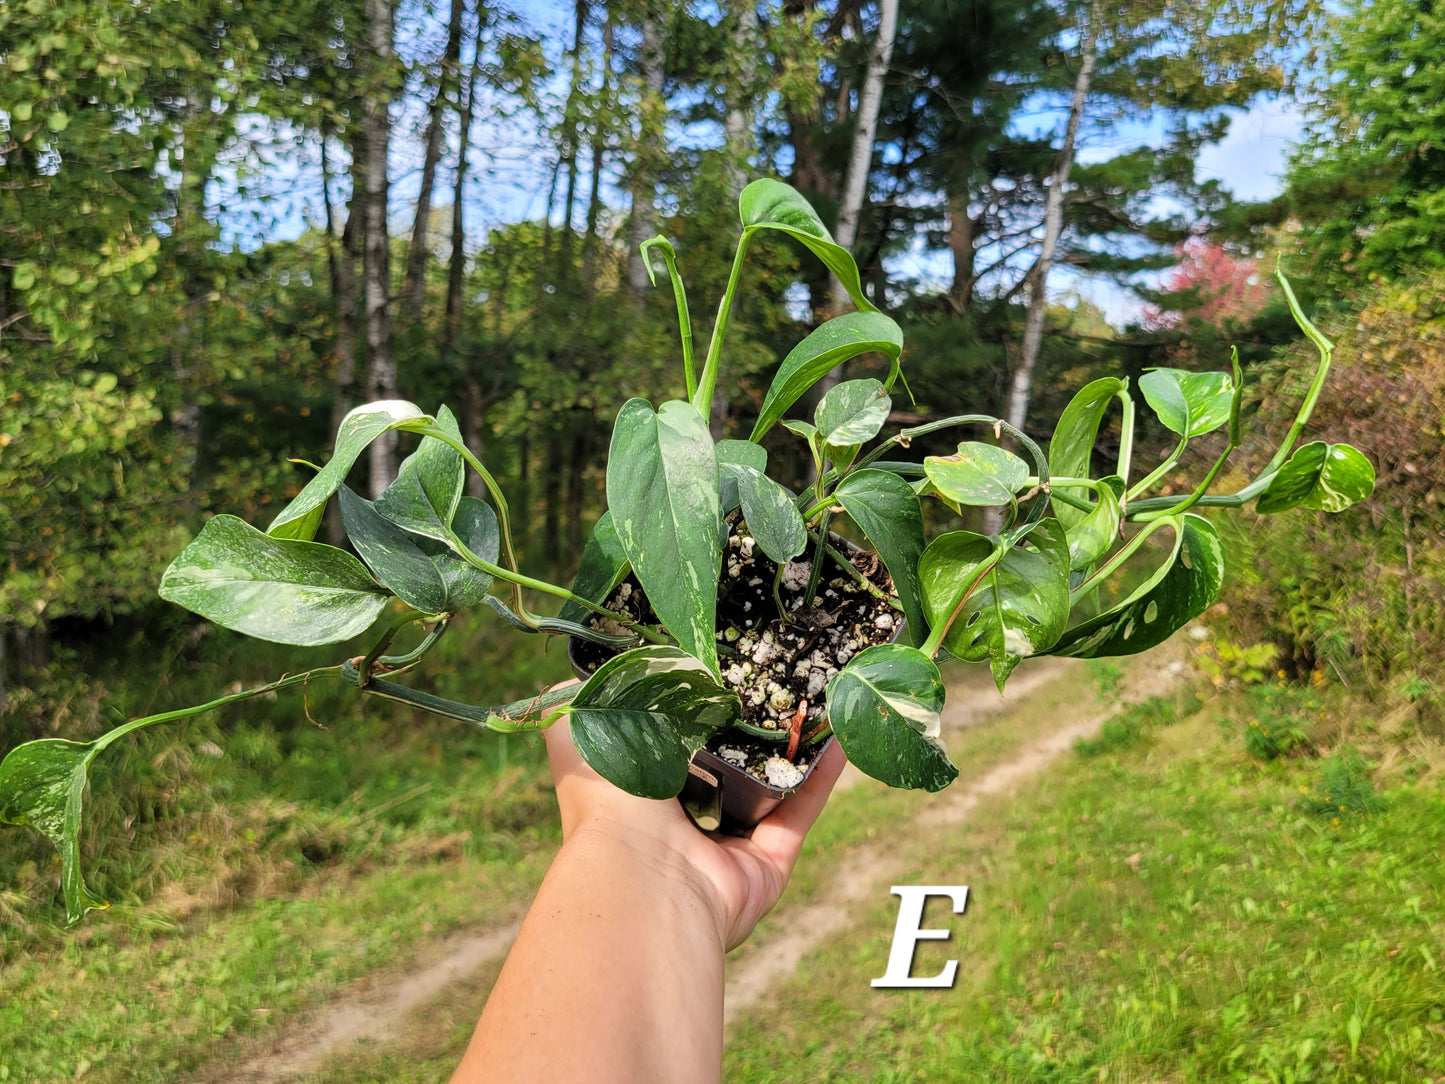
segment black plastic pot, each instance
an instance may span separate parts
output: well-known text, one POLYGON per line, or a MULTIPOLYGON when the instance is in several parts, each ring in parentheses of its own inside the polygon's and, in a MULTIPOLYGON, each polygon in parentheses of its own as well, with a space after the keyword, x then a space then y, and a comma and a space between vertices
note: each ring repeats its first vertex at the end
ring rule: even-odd
MULTIPOLYGON (((807 779, 818 759, 835 739, 830 734, 816 750, 799 784, 791 788, 774 787, 707 749, 698 750, 692 760, 687 781, 678 797, 684 808, 701 829, 729 835, 746 835, 807 779)), ((568 659, 575 675, 584 682, 592 673, 578 661, 575 650, 578 640, 568 639, 568 659)))

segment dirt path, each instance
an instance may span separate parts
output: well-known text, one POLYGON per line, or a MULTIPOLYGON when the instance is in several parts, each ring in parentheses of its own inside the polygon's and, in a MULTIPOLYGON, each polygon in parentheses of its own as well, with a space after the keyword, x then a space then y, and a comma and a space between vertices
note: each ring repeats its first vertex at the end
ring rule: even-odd
MULTIPOLYGON (((362 1041, 373 1047, 405 1035, 409 1017, 440 995, 504 956, 520 927, 521 920, 445 939, 423 955, 410 975, 395 984, 375 983, 384 992, 344 997, 242 1060, 201 1070, 192 1080, 275 1084, 302 1079, 362 1041)), ((729 969, 725 1018, 730 1022, 759 1001, 774 982, 790 974, 805 955, 847 926, 863 901, 876 898, 896 876, 897 860, 889 843, 883 841, 854 852, 837 864, 816 902, 801 909, 788 921, 788 932, 759 945, 729 969)), ((1090 734, 1117 709, 1117 704, 1095 707, 1021 749, 1004 763, 926 807, 913 823, 933 827, 958 825, 984 797, 1004 791, 1038 771, 1071 747, 1076 739, 1090 734)), ((1078 664, 1070 660, 1040 659, 1010 680, 1007 700, 998 695, 983 668, 971 668, 967 677, 952 685, 943 719, 945 736, 1013 710, 1078 664)), ((1125 702, 1156 695, 1176 679, 1178 671, 1166 666, 1131 683, 1122 696, 1125 702)), ((850 766, 837 787, 844 790, 865 777, 850 766)))

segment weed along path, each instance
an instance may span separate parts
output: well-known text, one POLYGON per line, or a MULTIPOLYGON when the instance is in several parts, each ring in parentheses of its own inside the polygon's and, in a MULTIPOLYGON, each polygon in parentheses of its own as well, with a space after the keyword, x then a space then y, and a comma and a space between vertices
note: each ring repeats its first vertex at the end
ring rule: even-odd
MULTIPOLYGON (((1177 681, 1185 666, 1165 647, 1129 663, 1108 699, 1101 698, 1090 667, 1072 660, 1044 659, 1023 665, 1010 683, 1007 698, 999 697, 983 667, 952 675, 943 731, 963 774, 940 796, 893 791, 849 768, 813 837, 783 903, 729 961, 726 1012, 729 1024, 766 1000, 772 986, 792 973, 810 952, 846 931, 866 904, 876 903, 908 868, 903 840, 963 824, 981 800, 1013 789, 1094 731, 1122 704, 1157 695, 1177 681)), ((226 1081, 253 1082, 407 1080, 446 1076, 440 1067, 429 1077, 414 1077, 401 1067, 455 1062, 520 923, 514 913, 503 923, 433 943, 415 959, 411 969, 371 976, 367 993, 336 1000, 243 1057, 218 1058, 190 1078, 195 1082, 226 1081)))

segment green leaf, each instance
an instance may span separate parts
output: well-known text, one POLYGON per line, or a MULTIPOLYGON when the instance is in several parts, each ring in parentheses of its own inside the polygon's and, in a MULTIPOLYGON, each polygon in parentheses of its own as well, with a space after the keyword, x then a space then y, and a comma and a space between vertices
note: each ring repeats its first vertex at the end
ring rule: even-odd
POLYGON ((922 643, 927 633, 917 566, 925 546, 923 518, 919 499, 908 482, 890 472, 870 468, 857 471, 842 480, 831 496, 864 533, 888 570, 903 608, 908 627, 905 634, 914 644, 922 643))
POLYGON ((101 747, 97 742, 79 743, 57 739, 44 739, 17 746, 0 763, 0 822, 36 828, 52 842, 62 858, 62 891, 69 925, 78 922, 88 909, 108 907, 107 903, 88 888, 83 877, 78 840, 88 767, 101 747))
POLYGON ((759 472, 766 472, 767 453, 763 447, 750 441, 736 440, 724 440, 717 442, 715 449, 721 473, 720 480, 721 511, 726 514, 739 506, 740 502, 735 477, 729 474, 725 468, 730 464, 748 466, 759 472))
POLYGON ((1161 368, 1146 373, 1139 379, 1139 388, 1146 401, 1168 429, 1184 437, 1191 438, 1213 431, 1229 421, 1235 389, 1230 375, 1222 372, 1197 373, 1184 370, 1161 368))
POLYGON ((886 644, 868 648, 854 656, 826 685, 828 721, 851 762, 867 774, 893 787, 939 791, 958 777, 940 737, 944 687, 936 664, 916 648, 900 644, 886 644))
MULTIPOLYGON (((591 535, 583 549, 578 572, 572 587, 573 594, 599 605, 603 604, 625 578, 630 568, 630 563, 614 525, 610 511, 604 511, 595 524, 591 535)), ((590 613, 581 606, 569 600, 564 603, 558 614, 560 619, 578 623, 585 622, 590 613)))
POLYGON ((339 492, 341 516, 349 539, 376 579, 409 605, 423 613, 441 613, 446 611, 446 593, 439 569, 418 544, 420 540, 377 512, 373 504, 357 495, 346 485, 339 492))
POLYGON ((1073 525, 1066 528, 1069 551, 1069 563, 1072 570, 1087 568, 1109 551, 1118 540, 1121 513, 1119 499, 1124 487, 1122 479, 1115 475, 1101 480, 1096 489, 1098 499, 1092 511, 1087 513, 1073 525))
POLYGON ((1024 486, 1029 475, 1028 466, 1023 460, 1004 449, 980 442, 964 442, 959 444, 957 454, 945 457, 925 457, 924 468, 927 476, 940 494, 960 504, 972 506, 993 506, 1009 503, 1024 486))
MULTIPOLYGON (((395 479, 375 501, 376 511, 411 533, 446 542, 450 537, 452 521, 462 494, 465 475, 465 465, 459 452, 438 438, 427 436, 421 440, 416 450, 403 461, 395 479)), ((460 441, 460 430, 452 413, 444 405, 437 413, 435 421, 438 428, 460 441)))
MULTIPOLYGON (((476 567, 446 546, 424 538, 419 544, 441 572, 449 613, 475 605, 485 597, 492 584, 492 576, 476 567)), ((498 563, 501 549, 500 526, 495 512, 489 504, 477 498, 463 496, 459 502, 451 524, 454 535, 471 553, 494 565, 498 563)))
POLYGON ((858 269, 851 255, 835 242, 809 202, 792 187, 779 181, 764 178, 754 181, 744 188, 739 199, 739 214, 745 233, 762 228, 774 229, 786 233, 806 246, 833 272, 860 310, 873 313, 878 310, 864 295, 858 269))
POLYGON ((389 596, 379 588, 360 562, 342 550, 318 543, 272 537, 231 516, 217 515, 207 522, 198 536, 178 555, 163 575, 158 594, 229 629, 272 642, 309 646, 341 642, 367 629, 381 611, 389 596))
POLYGON ((875 311, 847 313, 827 321, 812 332, 785 357, 767 392, 750 440, 757 441, 775 424, 790 407, 824 375, 843 362, 862 354, 877 351, 889 356, 891 366, 889 384, 898 372, 903 340, 901 330, 893 320, 875 311))
POLYGON ((876 436, 886 422, 891 410, 891 399, 882 383, 875 379, 867 378, 841 382, 827 392, 816 409, 814 419, 825 444, 837 447, 845 447, 861 445, 876 436))
POLYGON ((583 685, 568 708, 573 740, 584 759, 602 776, 630 794, 657 799, 672 798, 681 791, 692 756, 716 732, 739 718, 741 707, 736 693, 723 689, 701 661, 675 648, 648 646, 628 651, 605 662, 583 685))
MULTIPOLYGON (((1128 381, 1107 376, 1091 382, 1078 391, 1060 416, 1049 445, 1048 462, 1052 476, 1086 478, 1092 475, 1091 461, 1093 448, 1103 416, 1111 400, 1127 391, 1128 381)), ((1052 503, 1053 514, 1066 528, 1076 525, 1087 513, 1054 499, 1052 503)))
POLYGON ((952 655, 969 662, 989 659, 999 689, 1021 659, 1048 650, 1062 635, 1069 616, 1068 547, 1058 522, 1045 520, 1028 532, 1028 545, 994 546, 991 540, 970 532, 955 532, 935 538, 921 558, 919 570, 927 616, 936 628, 954 617, 942 644, 952 655))
POLYGON ((1375 486, 1375 473, 1372 465, 1364 455, 1350 445, 1328 443, 1316 441, 1299 447, 1280 469, 1256 503, 1256 511, 1265 514, 1285 511, 1296 507, 1333 512, 1339 512, 1369 497, 1375 486))
POLYGON ((735 487, 746 523, 758 545, 768 557, 780 564, 803 552, 807 544, 807 531, 793 496, 779 484, 752 467, 734 463, 721 463, 720 467, 724 480, 730 480, 735 487))
POLYGON ((326 502, 337 492, 363 450, 379 435, 415 419, 428 417, 417 407, 409 402, 394 400, 375 402, 359 406, 346 415, 339 427, 332 457, 275 519, 266 533, 279 538, 309 540, 313 538, 322 518, 326 502))
POLYGON ((663 404, 655 414, 646 400, 632 399, 622 406, 614 428, 608 460, 606 484, 609 508, 619 539, 637 577, 664 626, 685 650, 702 660, 713 674, 718 673, 714 625, 722 543, 718 464, 707 425, 689 403, 674 400, 663 404))
POLYGON ((1065 632, 1050 654, 1089 658, 1132 654, 1159 645, 1215 602, 1223 588, 1225 565, 1223 548, 1214 527, 1205 518, 1187 513, 1180 531, 1176 520, 1176 544, 1162 571, 1120 605, 1065 632))

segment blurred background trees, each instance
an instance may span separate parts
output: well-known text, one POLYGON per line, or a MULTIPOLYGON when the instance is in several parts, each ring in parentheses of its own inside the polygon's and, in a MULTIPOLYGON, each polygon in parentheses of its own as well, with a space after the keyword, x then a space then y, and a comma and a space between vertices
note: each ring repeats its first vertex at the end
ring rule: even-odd
MULTIPOLYGON (((611 412, 625 396, 679 393, 672 292, 650 288, 636 245, 659 231, 675 243, 703 336, 727 269, 740 183, 766 173, 789 179, 845 230, 873 299, 905 323, 914 419, 965 408, 1002 414, 1011 397, 1027 428, 1045 429, 1071 387, 1102 372, 1135 377, 1149 365, 1224 366, 1231 345, 1268 374, 1292 358, 1294 331, 1266 280, 1280 255, 1341 343, 1340 364, 1367 394, 1337 403, 1384 479, 1354 566, 1330 531, 1360 532, 1363 519, 1292 525, 1331 563, 1289 576, 1260 576, 1254 625, 1310 667, 1328 650, 1382 682, 1413 669, 1439 626, 1438 427, 1438 292, 1443 224, 1440 17, 1425 0, 1355 0, 1326 9, 1315 1, 903 0, 892 19, 862 0, 753 0, 709 5, 633 0, 505 7, 482 0, 304 0, 283 6, 180 0, 139 9, 107 0, 25 0, 0 9, 0 694, 38 685, 53 643, 89 644, 121 628, 162 643, 181 627, 153 599, 159 571, 210 513, 266 519, 325 457, 336 420, 357 401, 400 395, 432 408, 446 401, 521 509, 526 561, 561 575, 598 508, 611 412), (1303 109, 1302 139, 1278 198, 1243 203, 1198 167, 1244 109, 1266 98, 1303 109), (1379 619, 1410 642, 1369 648, 1359 582, 1397 586, 1379 619), (849 158, 861 163, 862 205, 848 206, 849 158), (876 119, 863 107, 873 59, 876 119)), ((746 432, 770 366, 834 304, 821 269, 779 242, 751 274, 712 419, 717 433, 746 432)), ((352 484, 376 489, 395 467, 397 448, 380 444, 352 484)), ((0 724, 0 744, 55 723, 39 709, 0 724)), ((1262 530, 1249 543, 1293 562, 1305 549, 1262 530)))

